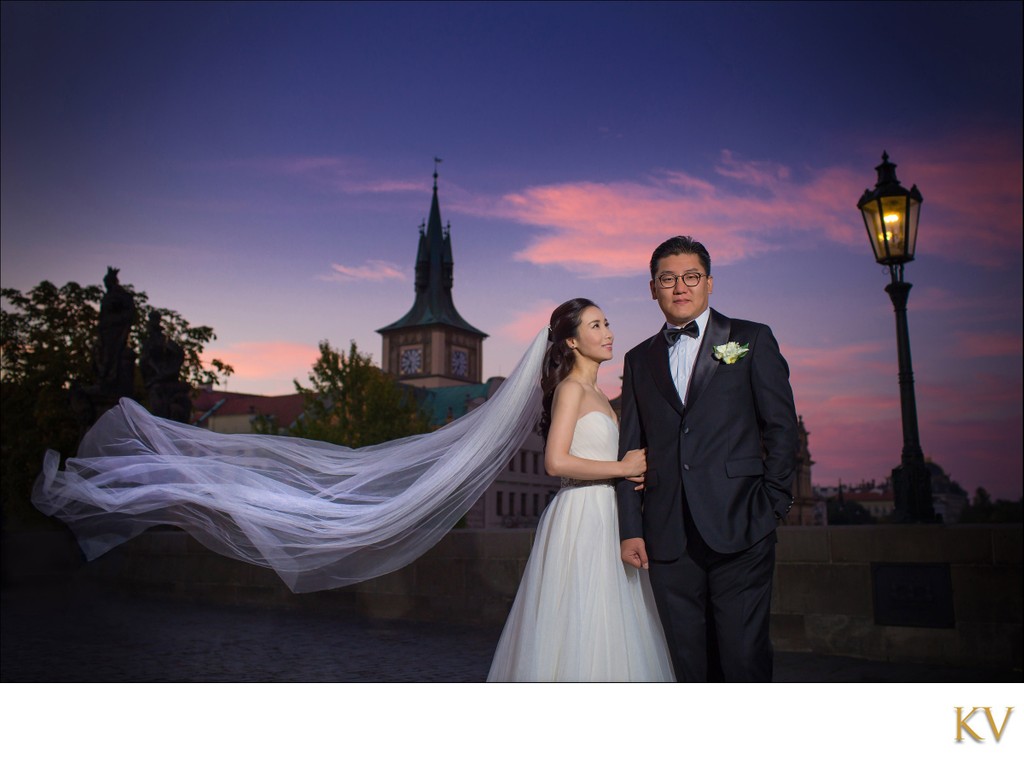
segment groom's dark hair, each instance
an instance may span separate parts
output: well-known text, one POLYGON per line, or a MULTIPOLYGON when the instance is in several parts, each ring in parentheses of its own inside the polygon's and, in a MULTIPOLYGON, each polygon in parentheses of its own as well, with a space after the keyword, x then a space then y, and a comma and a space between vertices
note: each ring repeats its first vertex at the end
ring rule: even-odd
POLYGON ((711 274, 710 256, 706 248, 699 242, 694 241, 691 237, 682 235, 673 237, 665 241, 654 250, 650 262, 650 269, 652 280, 656 277, 659 262, 664 258, 675 255, 690 254, 697 255, 707 276, 711 274))

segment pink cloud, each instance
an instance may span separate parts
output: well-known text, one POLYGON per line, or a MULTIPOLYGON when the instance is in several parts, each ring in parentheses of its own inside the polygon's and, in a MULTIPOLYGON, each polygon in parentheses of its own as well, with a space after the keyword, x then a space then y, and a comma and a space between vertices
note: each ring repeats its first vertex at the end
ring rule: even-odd
POLYGON ((837 393, 835 395, 815 400, 803 405, 800 409, 800 413, 810 419, 833 422, 838 421, 849 423, 864 423, 882 420, 898 415, 900 406, 898 395, 862 393, 837 393))
POLYGON ((1008 249, 1019 259, 1022 231, 1022 182, 1024 178, 1019 135, 979 135, 966 132, 953 138, 923 143, 920 147, 908 147, 905 168, 896 170, 904 186, 918 185, 923 197, 921 226, 924 239, 918 242, 918 251, 923 254, 933 253, 948 260, 962 261, 988 267, 1005 267, 1008 249))
POLYGON ((729 177, 754 187, 775 188, 781 182, 788 180, 791 174, 789 168, 778 163, 768 162, 742 162, 736 159, 731 151, 723 150, 721 157, 720 165, 716 168, 716 172, 723 176, 729 177))
POLYGON ((557 304, 551 301, 537 301, 524 308, 517 310, 513 313, 512 319, 497 327, 494 332, 495 335, 513 341, 517 347, 530 343, 542 328, 547 327, 552 311, 556 308, 557 304))
POLYGON ((1003 419, 999 421, 947 422, 937 421, 929 426, 927 440, 923 440, 926 456, 947 468, 955 462, 957 474, 953 477, 965 484, 964 489, 973 494, 977 486, 983 486, 998 497, 1009 499, 1020 499, 1020 447, 1024 434, 1024 422, 1019 414, 1016 418, 1003 419))
POLYGON ((919 288, 915 286, 911 292, 908 305, 911 311, 941 311, 949 315, 971 312, 978 312, 991 308, 991 300, 984 296, 972 295, 935 286, 927 286, 919 288))
POLYGON ((790 366, 790 378, 799 411, 810 419, 833 418, 849 412, 854 420, 876 420, 889 417, 898 409, 898 390, 891 384, 895 364, 880 357, 880 353, 887 353, 888 347, 879 341, 818 349, 784 346, 783 352, 790 366))
POLYGON ((720 263, 741 258, 755 247, 755 242, 721 224, 721 206, 697 195, 704 193, 699 185, 681 185, 679 177, 659 179, 649 184, 627 182, 610 184, 582 183, 530 188, 504 197, 491 213, 548 230, 515 256, 519 259, 542 265, 557 265, 594 276, 629 274, 645 271, 652 243, 665 238, 666 222, 673 222, 672 229, 679 232, 695 229, 699 220, 708 240, 717 236, 728 244, 719 245, 720 263))
POLYGON ((229 166, 252 170, 266 174, 292 177, 310 184, 323 187, 347 194, 411 192, 422 192, 428 188, 426 179, 411 180, 378 177, 367 168, 362 160, 356 158, 332 156, 309 156, 305 157, 286 157, 260 158, 229 162, 229 166))
MULTIPOLYGON (((981 485, 998 497, 1015 500, 1020 497, 1020 446, 1022 438, 1022 419, 1018 416, 996 421, 977 418, 953 422, 926 420, 921 423, 921 441, 925 457, 942 467, 971 494, 981 485)), ((815 484, 821 485, 885 478, 901 461, 902 431, 898 417, 886 422, 859 422, 846 419, 836 419, 815 424, 804 418, 810 433, 811 456, 815 463, 812 476, 815 484)))
POLYGON ((968 380, 969 395, 965 396, 964 380, 953 383, 936 384, 928 382, 916 382, 919 415, 923 420, 934 421, 959 422, 981 419, 994 422, 1021 415, 1021 381, 1019 376, 998 375, 979 373, 968 380))
POLYGON ((882 352, 887 351, 890 345, 881 341, 867 341, 843 346, 827 346, 819 348, 794 346, 789 344, 783 346, 784 355, 793 371, 822 371, 841 374, 844 370, 861 369, 867 364, 871 364, 872 358, 882 352))
POLYGON ((812 470, 813 483, 820 485, 837 483, 840 479, 846 482, 885 478, 899 462, 902 439, 898 419, 880 422, 868 422, 855 419, 834 417, 828 420, 820 421, 805 416, 804 423, 810 434, 809 439, 811 457, 815 464, 812 470))
MULTIPOLYGON (((596 277, 643 272, 652 246, 673 233, 699 232, 702 241, 712 244, 716 263, 727 263, 771 253, 773 235, 820 236, 845 246, 862 244, 866 233, 854 203, 876 179, 870 170, 840 166, 792 169, 777 162, 744 159, 725 149, 710 179, 675 169, 663 169, 640 181, 579 181, 531 187, 503 196, 496 204, 479 202, 473 212, 479 215, 502 217, 535 227, 542 231, 515 257, 538 265, 554 265, 596 277)), ((1018 257, 1022 233, 1021 158, 1015 139, 1002 135, 956 137, 913 149, 903 161, 913 168, 915 180, 925 196, 921 225, 928 238, 919 242, 919 251, 977 266, 1007 268, 1018 257), (984 151, 973 150, 984 143, 984 151)))
MULTIPOLYGON (((787 346, 783 349, 792 369, 791 378, 799 412, 809 432, 815 484, 834 484, 840 479, 849 482, 886 477, 901 459, 903 436, 900 397, 888 342, 878 341, 817 349, 787 346)), ((1009 369, 1001 374, 980 369, 972 375, 969 360, 993 357, 1021 357, 1021 337, 1008 333, 982 334, 956 333, 948 357, 963 364, 924 375, 919 370, 915 385, 920 439, 925 455, 971 484, 970 491, 979 484, 1002 497, 1016 497, 1020 491, 1020 457, 1021 383, 1019 373, 1009 369)))
MULTIPOLYGON (((1019 375, 977 374, 971 383, 968 397, 960 380, 936 384, 926 379, 916 381, 916 389, 920 440, 926 456, 972 483, 971 491, 979 484, 1009 499, 1020 493, 1021 400, 1019 375)), ((851 382, 843 370, 835 370, 832 382, 824 375, 809 387, 804 384, 802 370, 796 368, 793 379, 798 408, 810 435, 810 451, 814 461, 813 478, 816 484, 884 478, 900 460, 903 441, 900 398, 896 388, 877 381, 851 382)))
POLYGON ((668 234, 699 230, 703 241, 714 243, 716 263, 729 263, 769 252, 775 247, 766 243, 766 232, 823 230, 828 236, 848 244, 860 235, 857 218, 849 215, 850 201, 858 195, 854 173, 831 169, 802 184, 791 179, 788 168, 764 163, 744 164, 727 153, 718 173, 728 182, 721 186, 679 171, 662 171, 643 182, 580 182, 534 187, 505 196, 491 213, 547 230, 516 255, 518 259, 544 265, 557 265, 598 276, 629 274, 644 270, 652 247, 668 234), (726 187, 740 185, 738 192, 726 187))
POLYGON ((394 179, 384 179, 357 181, 350 179, 339 179, 336 186, 342 191, 349 194, 355 194, 367 192, 372 193, 419 192, 427 191, 427 185, 423 182, 398 180, 394 179))
POLYGON ((319 280, 341 282, 398 280, 405 281, 406 277, 400 266, 385 261, 371 260, 360 266, 348 266, 335 263, 331 264, 332 273, 318 277, 319 280))
POLYGON ((319 355, 318 347, 303 344, 269 341, 271 342, 243 342, 230 345, 207 348, 201 357, 205 364, 215 357, 231 365, 236 371, 230 380, 243 379, 276 379, 280 377, 283 370, 310 370, 319 355))
POLYGON ((1020 334, 1015 334, 999 332, 988 333, 957 331, 953 334, 955 341, 954 355, 959 358, 1000 357, 1022 357, 1022 338, 1020 334))

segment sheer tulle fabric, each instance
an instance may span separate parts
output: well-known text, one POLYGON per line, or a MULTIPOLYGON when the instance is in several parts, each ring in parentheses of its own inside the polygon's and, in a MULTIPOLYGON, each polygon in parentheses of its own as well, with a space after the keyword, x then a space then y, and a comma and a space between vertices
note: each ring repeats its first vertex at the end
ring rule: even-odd
POLYGON ((341 587, 395 570, 424 554, 468 511, 518 449, 539 418, 541 362, 548 342, 545 328, 491 400, 438 431, 359 449, 288 437, 220 434, 155 417, 127 398, 103 416, 84 438, 77 456, 59 471, 59 454, 49 450, 31 498, 38 509, 67 523, 90 561, 155 525, 169 524, 184 529, 210 549, 236 559, 274 569, 294 593, 341 587))

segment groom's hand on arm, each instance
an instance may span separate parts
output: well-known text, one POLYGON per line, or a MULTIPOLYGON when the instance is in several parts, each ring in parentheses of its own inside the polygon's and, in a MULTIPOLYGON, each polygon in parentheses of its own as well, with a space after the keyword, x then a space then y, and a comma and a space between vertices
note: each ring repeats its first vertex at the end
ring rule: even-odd
POLYGON ((620 554, 623 562, 639 569, 648 569, 648 559, 645 544, 643 538, 629 538, 622 541, 620 545, 620 554))

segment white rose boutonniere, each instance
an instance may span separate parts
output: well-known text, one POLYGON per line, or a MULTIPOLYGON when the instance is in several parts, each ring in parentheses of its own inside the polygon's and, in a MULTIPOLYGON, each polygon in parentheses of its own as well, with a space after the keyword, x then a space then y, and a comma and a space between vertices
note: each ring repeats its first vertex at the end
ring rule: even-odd
POLYGON ((714 358, 722 361, 726 364, 733 364, 749 352, 749 343, 741 345, 734 341, 731 341, 725 344, 714 346, 714 358))

